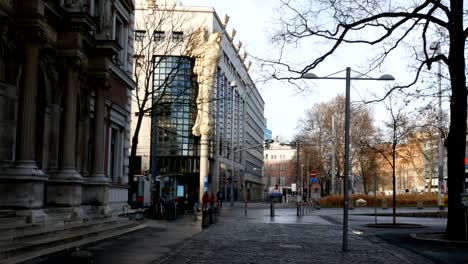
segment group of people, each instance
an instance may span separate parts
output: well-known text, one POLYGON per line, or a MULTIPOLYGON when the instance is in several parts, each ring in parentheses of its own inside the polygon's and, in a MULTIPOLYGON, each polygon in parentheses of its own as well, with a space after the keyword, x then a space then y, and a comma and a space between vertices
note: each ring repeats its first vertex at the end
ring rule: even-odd
POLYGON ((220 210, 222 207, 222 203, 224 199, 224 194, 221 190, 216 193, 216 197, 212 192, 210 196, 206 190, 202 198, 202 208, 203 210, 207 210, 208 208, 208 204, 210 204, 210 208, 214 208, 215 206, 215 202, 217 202, 219 206, 220 210))
MULTIPOLYGON (((215 208, 215 203, 219 203, 218 204, 220 210, 222 208, 222 204, 224 200, 224 194, 221 190, 216 193, 216 197, 212 192, 210 196, 206 190, 202 197, 202 210, 208 210, 208 208, 212 208, 211 209, 215 208), (210 207, 207 206, 209 205, 210 207)), ((189 192, 186 197, 186 202, 188 205, 186 209, 191 213, 194 213, 199 211, 198 204, 199 203, 198 194, 194 192, 189 192)))

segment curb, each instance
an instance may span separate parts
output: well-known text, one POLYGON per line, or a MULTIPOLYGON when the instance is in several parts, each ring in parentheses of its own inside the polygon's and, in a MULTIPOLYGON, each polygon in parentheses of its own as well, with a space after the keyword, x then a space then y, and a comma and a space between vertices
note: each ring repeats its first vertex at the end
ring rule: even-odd
POLYGON ((411 239, 412 238, 418 240, 431 242, 438 243, 442 243, 450 245, 464 246, 468 246, 468 241, 450 240, 444 238, 444 233, 442 232, 438 232, 440 233, 434 233, 414 234, 416 233, 410 234, 411 239))

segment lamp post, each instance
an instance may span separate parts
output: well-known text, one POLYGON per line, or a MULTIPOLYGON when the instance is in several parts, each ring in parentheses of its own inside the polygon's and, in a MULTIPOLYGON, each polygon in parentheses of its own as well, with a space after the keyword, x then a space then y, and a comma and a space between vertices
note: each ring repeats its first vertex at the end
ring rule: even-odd
MULTIPOLYGON (((440 210, 444 209, 444 205, 442 199, 442 195, 443 173, 443 155, 442 132, 442 100, 441 77, 441 63, 439 59, 438 64, 438 130, 439 128, 438 135, 438 205, 440 210)), ((434 50, 434 54, 441 54, 440 46, 440 42, 432 42, 429 49, 434 50)))
POLYGON ((335 150, 336 152, 335 137, 336 139, 335 130, 335 117, 336 116, 332 115, 332 167, 331 171, 332 175, 332 194, 337 194, 339 193, 338 189, 338 180, 336 176, 336 155, 335 150))
MULTIPOLYGON (((231 157, 232 161, 231 170, 231 174, 230 193, 230 207, 234 207, 234 173, 235 155, 235 151, 233 147, 233 143, 231 140, 231 157)), ((233 90, 231 94, 233 95, 234 93, 234 88, 238 86, 237 85, 236 81, 231 81, 229 85, 233 90)), ((231 116, 231 120, 233 120, 233 116, 231 116)), ((231 110, 231 115, 233 115, 232 111, 231 110)), ((232 98, 228 98, 231 100, 232 102, 232 98)))
POLYGON ((349 163, 349 152, 350 138, 349 134, 350 128, 350 86, 351 80, 373 80, 390 81, 395 80, 393 76, 386 74, 378 78, 362 77, 351 77, 351 68, 347 66, 346 71, 346 77, 319 77, 312 73, 305 73, 301 78, 308 79, 317 79, 340 80, 346 80, 345 122, 345 153, 344 176, 344 192, 343 223, 343 251, 348 251, 348 207, 349 195, 348 191, 349 169, 350 164, 349 163))

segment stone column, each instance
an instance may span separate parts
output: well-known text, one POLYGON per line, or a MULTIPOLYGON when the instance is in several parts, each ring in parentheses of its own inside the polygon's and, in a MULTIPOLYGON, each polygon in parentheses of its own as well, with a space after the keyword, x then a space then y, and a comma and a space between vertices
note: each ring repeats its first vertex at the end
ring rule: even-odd
POLYGON ((81 204, 82 197, 82 191, 81 184, 83 179, 76 169, 76 128, 77 124, 76 120, 77 114, 77 97, 79 86, 79 68, 81 65, 80 55, 79 54, 65 58, 67 67, 67 80, 64 93, 65 98, 63 108, 63 129, 61 135, 60 142, 62 149, 59 159, 59 170, 50 175, 47 191, 47 204, 51 205, 72 206, 77 206, 81 204))
POLYGON ((59 138, 60 134, 60 126, 61 106, 58 104, 51 104, 50 107, 51 120, 50 125, 49 149, 49 171, 57 171, 59 167, 59 148, 60 142, 59 138))
POLYGON ((109 180, 105 173, 104 159, 105 157, 105 133, 106 129, 105 124, 105 108, 104 91, 105 85, 96 85, 94 101, 94 133, 92 169, 90 176, 85 178, 83 193, 83 204, 90 205, 105 206, 108 204, 109 188, 109 180))
POLYGON ((40 37, 44 34, 40 28, 28 29, 28 31, 24 33, 30 35, 23 45, 22 53, 24 57, 23 62, 21 80, 22 86, 18 87, 19 92, 17 128, 16 147, 16 155, 15 162, 11 167, 0 167, 0 207, 39 208, 43 206, 44 196, 44 181, 48 180, 43 172, 37 167, 35 159, 36 147, 36 111, 38 59, 40 41, 40 37))

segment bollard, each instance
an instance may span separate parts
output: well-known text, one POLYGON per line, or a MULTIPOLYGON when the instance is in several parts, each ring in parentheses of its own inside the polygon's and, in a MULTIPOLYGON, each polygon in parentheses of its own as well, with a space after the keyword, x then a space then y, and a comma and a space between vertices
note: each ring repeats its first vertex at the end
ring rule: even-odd
POLYGON ((275 214, 274 209, 274 204, 272 201, 270 204, 270 216, 273 217, 274 217, 275 214))
POLYGON ((297 206, 297 216, 300 216, 300 204, 298 201, 297 206))
POLYGON ((417 200, 417 209, 423 209, 423 201, 421 200, 417 200))
POLYGON ((245 200, 245 216, 247 216, 247 200, 245 200))
POLYGON ((213 213, 213 209, 211 208, 208 209, 209 220, 209 224, 214 224, 213 213))
POLYGON ((216 223, 218 221, 217 216, 217 208, 216 207, 213 207, 212 211, 213 209, 213 215, 212 213, 213 217, 213 222, 216 223))
POLYGON ((202 213, 202 228, 205 228, 209 226, 209 217, 208 212, 207 210, 203 210, 202 213))

